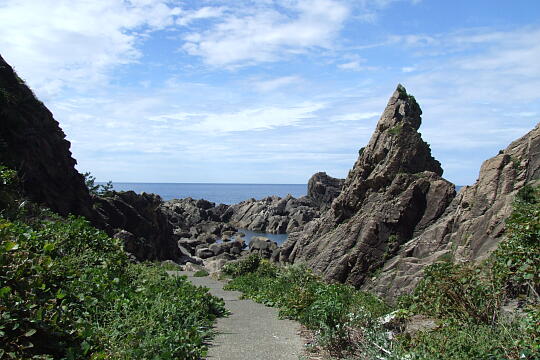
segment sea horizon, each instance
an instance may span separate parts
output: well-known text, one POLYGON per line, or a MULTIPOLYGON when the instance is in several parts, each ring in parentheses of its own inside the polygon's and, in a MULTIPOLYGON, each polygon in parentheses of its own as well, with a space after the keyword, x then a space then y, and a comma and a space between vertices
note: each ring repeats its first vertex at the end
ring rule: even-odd
MULTIPOLYGON (((156 194, 162 197, 165 201, 190 197, 194 199, 204 199, 213 202, 217 204, 221 203, 229 205, 235 204, 253 198, 259 200, 269 196, 275 196, 284 197, 289 194, 297 198, 307 195, 307 184, 268 184, 246 183, 175 183, 125 182, 112 182, 114 190, 121 191, 127 191, 131 190, 137 193, 143 192, 156 194)), ((104 184, 102 181, 97 184, 104 184)))

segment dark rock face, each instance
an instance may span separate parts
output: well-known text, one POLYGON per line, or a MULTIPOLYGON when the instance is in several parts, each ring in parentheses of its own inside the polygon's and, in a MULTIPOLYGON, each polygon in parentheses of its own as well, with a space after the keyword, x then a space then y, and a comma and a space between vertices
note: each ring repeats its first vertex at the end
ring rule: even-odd
POLYGON ((41 103, 7 63, 0 56, 0 162, 16 170, 21 179, 24 195, 62 215, 73 214, 85 216, 97 227, 105 230, 109 235, 122 239, 126 250, 139 260, 154 260, 177 259, 179 254, 171 227, 163 213, 159 211, 160 198, 153 195, 138 195, 132 192, 118 193, 109 198, 91 197, 82 177, 75 168, 76 161, 71 157, 70 145, 60 127, 48 109, 41 103))
POLYGON ((279 234, 289 233, 300 228, 306 223, 319 216, 319 212, 317 208, 309 198, 305 197, 296 199, 290 195, 283 198, 275 196, 259 200, 251 199, 231 206, 227 212, 230 216, 229 221, 234 225, 241 228, 245 228, 252 231, 279 234))
POLYGON ((350 283, 356 286, 362 285, 371 274, 397 253, 402 245, 431 224, 442 214, 455 195, 454 185, 441 178, 442 170, 439 162, 431 156, 429 145, 423 141, 417 131, 421 123, 421 110, 413 97, 408 95, 401 84, 391 97, 370 141, 359 157, 344 183, 342 191, 332 204, 331 208, 320 217, 306 224, 303 230, 290 234, 279 256, 281 262, 304 262, 329 279, 350 283))
POLYGON ((474 185, 463 188, 440 218, 403 246, 394 258, 385 263, 381 273, 367 282, 363 288, 376 292, 390 300, 403 293, 412 291, 423 275, 423 268, 443 257, 452 257, 457 261, 480 261, 486 258, 497 246, 502 239, 505 227, 505 221, 512 212, 512 203, 517 192, 526 184, 537 181, 540 176, 540 123, 530 132, 514 142, 498 155, 484 162, 481 168, 478 180, 474 185))
POLYGON ((112 196, 103 198, 95 197, 95 203, 96 207, 105 224, 105 230, 116 237, 123 239, 126 251, 130 252, 139 260, 176 260, 180 258, 181 254, 175 240, 172 227, 165 213, 161 211, 162 199, 156 194, 137 194, 131 190, 127 192, 117 192, 112 196))
POLYGON ((339 195, 344 183, 344 179, 339 179, 328 176, 325 172, 320 172, 315 174, 309 179, 307 197, 311 199, 313 203, 323 211, 328 209, 335 198, 339 195))
POLYGON ((32 92, 14 72, 12 68, 0 56, 0 162, 16 170, 21 178, 24 194, 34 201, 42 204, 63 215, 72 214, 82 215, 92 219, 94 215, 92 209, 90 196, 84 182, 83 176, 78 173, 74 167, 76 161, 71 157, 70 144, 49 110, 36 98, 32 92))

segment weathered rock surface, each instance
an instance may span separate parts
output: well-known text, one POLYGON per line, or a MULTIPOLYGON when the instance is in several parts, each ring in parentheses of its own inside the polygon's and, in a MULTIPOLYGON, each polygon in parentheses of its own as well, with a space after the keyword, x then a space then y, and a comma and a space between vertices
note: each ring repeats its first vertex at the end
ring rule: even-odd
POLYGON ((70 143, 65 139, 65 135, 51 113, 17 75, 9 64, 0 56, 0 163, 18 171, 24 193, 28 197, 35 202, 40 203, 63 215, 72 214, 83 215, 89 218, 93 217, 90 195, 85 185, 83 176, 74 168, 76 160, 72 158, 70 150, 70 143))
POLYGON ((158 195, 145 193, 137 194, 131 190, 127 192, 115 192, 111 197, 94 197, 96 208, 104 222, 106 231, 124 240, 125 250, 133 254, 138 260, 178 260, 182 255, 176 243, 172 228, 165 213, 160 210, 162 200, 158 195))
POLYGON ((163 215, 158 209, 161 200, 151 195, 138 195, 134 193, 118 193, 110 198, 91 197, 82 176, 75 168, 76 161, 72 157, 70 145, 58 123, 44 104, 37 100, 32 92, 14 72, 12 68, 0 56, 0 162, 16 170, 21 180, 23 195, 38 203, 43 205, 62 215, 72 214, 85 216, 97 227, 105 230, 110 236, 114 236, 123 240, 126 250, 139 260, 157 260, 176 259, 179 254, 172 229, 163 215))
POLYGON ((401 246, 438 219, 455 195, 454 185, 440 177, 442 173, 440 163, 431 156, 429 145, 423 141, 417 130, 421 123, 421 110, 413 97, 408 95, 401 84, 391 97, 385 110, 368 145, 360 153, 359 157, 344 183, 342 191, 332 204, 331 208, 319 218, 306 224, 303 230, 290 234, 279 256, 281 262, 304 262, 327 278, 360 286, 369 278, 371 274, 397 253, 401 246))
POLYGON ((344 183, 345 179, 339 179, 328 176, 325 172, 318 172, 311 177, 308 182, 308 186, 307 197, 311 199, 313 204, 319 207, 323 211, 329 209, 333 201, 340 193, 344 183))
POLYGON ((260 236, 258 237, 253 237, 249 244, 249 253, 254 253, 258 254, 262 258, 269 259, 276 255, 277 250, 278 252, 278 247, 277 243, 265 237, 260 236))
POLYGON ((229 221, 235 226, 258 232, 262 232, 278 234, 288 233, 301 227, 308 222, 319 216, 319 211, 310 199, 306 197, 296 199, 290 195, 283 198, 275 196, 270 197, 260 200, 250 199, 235 205, 230 206, 227 212, 230 216, 229 221))
POLYGON ((366 283, 364 288, 375 292, 391 300, 402 293, 411 291, 422 277, 424 267, 435 262, 442 257, 452 258, 456 261, 480 261, 486 258, 497 246, 502 239, 506 220, 512 211, 512 205, 516 192, 527 184, 540 178, 540 123, 529 133, 512 143, 503 151, 496 156, 484 162, 480 170, 479 178, 474 185, 463 188, 443 214, 437 221, 404 245, 395 257, 386 262, 380 274, 366 283))

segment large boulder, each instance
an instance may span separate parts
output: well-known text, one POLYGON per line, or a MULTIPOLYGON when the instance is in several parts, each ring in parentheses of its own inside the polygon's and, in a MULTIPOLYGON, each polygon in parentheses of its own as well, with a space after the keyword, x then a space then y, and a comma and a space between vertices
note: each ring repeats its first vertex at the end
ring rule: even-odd
POLYGON ((333 202, 331 208, 320 217, 304 225, 303 231, 292 232, 279 255, 280 262, 304 262, 330 280, 345 282, 360 286, 389 259, 396 255, 401 246, 438 219, 455 195, 455 186, 441 177, 443 171, 439 162, 433 158, 428 144, 422 139, 418 129, 421 124, 421 109, 413 97, 409 95, 400 84, 391 97, 367 146, 360 151, 359 157, 349 174, 338 197, 333 202))
POLYGON ((116 192, 107 197, 95 197, 94 202, 105 229, 110 235, 114 234, 123 239, 126 246, 126 250, 134 255, 139 260, 178 260, 182 255, 171 225, 165 213, 161 211, 162 200, 158 195, 145 193, 137 194, 131 190, 126 192, 116 192))
POLYGON ((321 210, 327 210, 331 206, 332 202, 339 194, 344 183, 344 179, 339 179, 328 176, 325 172, 318 172, 311 177, 308 182, 308 188, 307 197, 311 199, 321 210))

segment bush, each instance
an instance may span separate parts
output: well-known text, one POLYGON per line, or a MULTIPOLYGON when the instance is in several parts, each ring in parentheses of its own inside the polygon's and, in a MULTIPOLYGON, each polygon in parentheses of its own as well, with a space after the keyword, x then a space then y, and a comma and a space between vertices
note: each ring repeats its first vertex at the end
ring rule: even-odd
MULTIPOLYGON (((481 274, 480 269, 465 265, 457 265, 446 262, 442 262, 431 265, 424 270, 424 278, 417 287, 409 300, 409 310, 429 316, 460 322, 473 322, 479 324, 491 324, 496 320, 498 311, 503 299, 500 289, 488 279, 481 274)), ((402 305, 406 304, 402 300, 402 305)))
POLYGON ((112 182, 110 181, 103 185, 101 184, 96 184, 95 181, 96 180, 94 176, 92 176, 90 172, 84 172, 83 175, 85 180, 85 184, 91 194, 93 195, 105 197, 110 196, 114 193, 114 188, 112 182))
POLYGON ((379 356, 381 351, 372 345, 373 342, 387 346, 388 339, 383 335, 384 331, 375 319, 389 312, 390 308, 374 296, 370 294, 358 291, 350 286, 341 284, 328 284, 323 281, 304 266, 278 267, 264 260, 259 260, 259 266, 254 268, 255 258, 249 258, 235 264, 235 269, 251 269, 237 276, 227 285, 226 289, 243 291, 244 296, 266 305, 278 307, 282 317, 297 320, 317 335, 318 344, 335 355, 348 354, 366 350, 369 341, 369 349, 374 352, 373 356, 379 356))
POLYGON ((200 270, 196 272, 192 275, 195 277, 205 277, 209 275, 209 273, 205 270, 200 270))
POLYGON ((238 261, 227 263, 223 268, 222 272, 226 275, 235 277, 254 272, 258 269, 261 259, 257 254, 252 254, 247 257, 238 261))
POLYGON ((400 344, 409 357, 423 359, 441 358, 454 359, 498 359, 502 358, 517 359, 540 359, 540 266, 540 192, 538 187, 526 186, 519 191, 514 204, 514 209, 507 222, 506 237, 485 263, 480 265, 461 265, 449 263, 438 263, 426 268, 424 278, 411 296, 403 297, 399 302, 403 314, 421 314, 436 318, 440 325, 436 330, 421 332, 412 337, 406 336, 401 337, 400 344), (512 299, 518 306, 511 318, 501 316, 501 306, 512 299))
POLYGON ((208 336, 213 319, 224 311, 222 300, 210 297, 206 290, 190 285, 185 278, 171 277, 159 266, 147 264, 131 264, 118 241, 91 227, 86 220, 76 217, 64 219, 57 216, 53 219, 35 221, 31 224, 0 218, 0 310, 0 358, 5 354, 12 358, 60 358, 125 359, 130 358, 197 359, 205 353, 204 341, 208 336))

